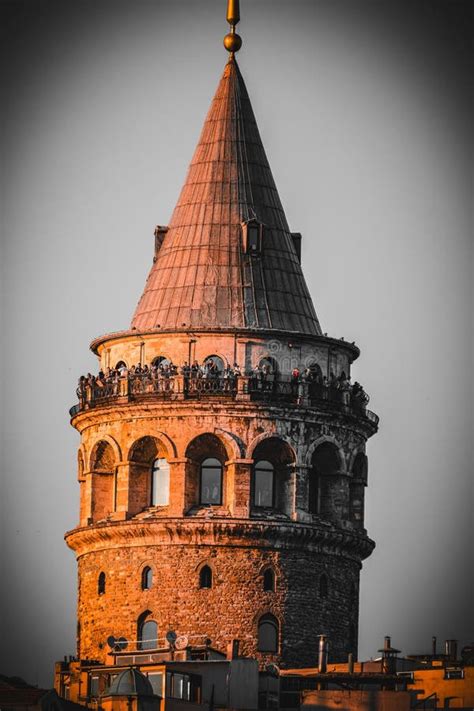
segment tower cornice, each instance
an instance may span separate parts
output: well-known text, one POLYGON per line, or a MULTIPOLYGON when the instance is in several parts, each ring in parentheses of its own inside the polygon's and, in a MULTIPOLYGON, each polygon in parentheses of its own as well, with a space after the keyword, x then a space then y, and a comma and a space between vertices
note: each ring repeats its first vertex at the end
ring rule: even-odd
POLYGON ((134 520, 115 522, 107 522, 69 531, 65 536, 66 543, 76 554, 77 558, 86 554, 119 547, 174 545, 224 547, 228 546, 255 549, 290 550, 299 550, 303 549, 307 552, 341 556, 360 562, 369 556, 375 547, 375 543, 365 535, 348 529, 342 529, 323 521, 317 524, 307 524, 288 521, 260 521, 245 519, 216 518, 210 520, 176 517, 151 520, 134 520))

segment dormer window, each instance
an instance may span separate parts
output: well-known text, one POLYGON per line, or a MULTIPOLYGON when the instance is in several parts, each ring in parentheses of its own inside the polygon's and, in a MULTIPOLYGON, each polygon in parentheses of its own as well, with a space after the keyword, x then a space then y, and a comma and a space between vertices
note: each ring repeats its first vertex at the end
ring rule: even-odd
POLYGON ((260 256, 262 251, 263 231, 263 225, 255 219, 242 223, 243 248, 245 253, 255 256, 260 256))

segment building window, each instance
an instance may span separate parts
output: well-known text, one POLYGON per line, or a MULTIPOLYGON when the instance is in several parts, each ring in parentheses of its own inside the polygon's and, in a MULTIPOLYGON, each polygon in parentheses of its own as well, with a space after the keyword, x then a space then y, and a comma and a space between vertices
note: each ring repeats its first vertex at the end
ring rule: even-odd
POLYGON ((166 459, 162 458, 154 460, 152 467, 151 488, 151 506, 167 506, 169 502, 170 466, 166 459))
POLYGON ((184 700, 193 702, 196 704, 201 704, 201 679, 199 676, 180 672, 175 672, 167 671, 166 676, 166 697, 184 700))
POLYGON ((159 368, 160 367, 165 368, 165 367, 170 365, 171 364, 171 360, 165 356, 161 355, 156 357, 152 360, 152 365, 159 368))
POLYGON ((156 649, 158 646, 158 626, 155 620, 148 619, 149 613, 147 612, 139 618, 138 625, 138 646, 139 650, 145 650, 156 649))
POLYGON ((105 592, 106 586, 106 576, 104 572, 101 572, 98 577, 98 594, 102 596, 105 592))
POLYGON ((260 618, 258 625, 258 651, 263 652, 278 652, 278 637, 279 627, 278 622, 274 616, 270 614, 266 614, 260 618))
POLYGON ((141 580, 142 590, 147 590, 152 588, 153 580, 153 574, 152 569, 147 565, 143 570, 141 580))
POLYGON ((320 576, 319 583, 319 597, 324 599, 328 597, 328 580, 327 576, 324 574, 320 576))
POLYGON ((243 248, 245 253, 255 256, 259 256, 262 250, 263 232, 263 225, 254 219, 252 219, 242 224, 242 228, 243 248))
POLYGON ((254 464, 254 506, 256 507, 269 508, 274 506, 274 467, 272 463, 266 460, 260 460, 254 464))
POLYGON ((200 504, 219 505, 222 503, 222 464, 218 459, 212 458, 208 458, 203 461, 201 465, 200 480, 200 504))
POLYGON ((199 579, 199 584, 200 588, 212 588, 212 569, 208 565, 204 565, 200 570, 199 579))
POLYGON ((153 689, 153 693, 158 696, 163 697, 163 691, 164 691, 163 687, 164 675, 158 672, 148 672, 147 677, 150 682, 153 689))
POLYGON ((267 592, 275 592, 275 575, 273 569, 268 568, 264 571, 263 578, 263 590, 267 592))

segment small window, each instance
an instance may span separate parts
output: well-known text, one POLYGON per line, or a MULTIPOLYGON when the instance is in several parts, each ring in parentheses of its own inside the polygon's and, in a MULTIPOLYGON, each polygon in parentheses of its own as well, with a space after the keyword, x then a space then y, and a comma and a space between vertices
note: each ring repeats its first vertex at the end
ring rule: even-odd
POLYGON ((319 583, 319 597, 322 598, 327 598, 328 596, 328 580, 327 576, 324 574, 320 576, 319 583))
POLYGON ((90 688, 90 692, 89 692, 91 697, 95 698, 99 696, 99 676, 97 675, 91 675, 89 678, 90 688))
POLYGON ((273 615, 267 614, 260 618, 258 625, 258 651, 265 652, 270 652, 274 653, 278 651, 278 622, 273 615))
POLYGON ((98 594, 102 596, 105 592, 106 586, 106 576, 104 572, 99 573, 98 582, 98 594))
POLYGON ((212 458, 208 458, 203 461, 201 465, 200 490, 200 504, 220 505, 222 502, 222 465, 219 460, 212 458))
POLYGON ((199 576, 199 582, 200 588, 212 588, 212 572, 211 568, 207 565, 206 565, 201 568, 199 576))
POLYGON ((147 566, 143 569, 142 574, 142 578, 141 582, 142 586, 142 590, 147 590, 152 588, 153 580, 153 574, 152 569, 148 566, 147 566))
POLYGON ((156 649, 158 646, 158 626, 155 620, 147 619, 139 623, 138 630, 138 646, 140 650, 145 650, 156 649))
POLYGON ((264 507, 268 508, 273 506, 274 486, 274 467, 271 462, 264 460, 260 460, 254 464, 254 505, 257 507, 264 507))
POLYGON ((160 458, 154 461, 152 466, 151 489, 151 506, 167 506, 169 502, 170 466, 166 459, 160 458))
POLYGON ((265 570, 263 577, 263 590, 267 592, 275 592, 275 576, 274 571, 270 568, 265 570))
POLYGON ((244 253, 256 256, 260 255, 262 248, 263 227, 261 223, 254 219, 242 224, 242 233, 244 253))
POLYGON ((153 693, 158 696, 163 697, 163 680, 164 675, 162 673, 154 672, 149 672, 147 675, 148 679, 150 682, 153 689, 153 693))

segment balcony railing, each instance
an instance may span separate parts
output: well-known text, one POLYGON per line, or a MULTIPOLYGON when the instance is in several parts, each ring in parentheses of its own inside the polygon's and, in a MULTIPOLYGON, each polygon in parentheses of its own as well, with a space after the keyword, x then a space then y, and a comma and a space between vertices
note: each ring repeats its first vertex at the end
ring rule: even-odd
POLYGON ((216 376, 208 377, 195 377, 179 375, 152 378, 147 373, 116 377, 112 382, 96 382, 92 384, 83 384, 77 391, 79 403, 70 409, 71 416, 92 408, 112 405, 118 401, 140 401, 149 399, 176 400, 202 400, 220 398, 224 399, 229 398, 245 401, 257 401, 275 404, 307 406, 322 409, 337 410, 362 417, 377 425, 379 420, 378 416, 366 407, 369 398, 362 389, 357 390, 352 386, 343 390, 335 387, 299 380, 276 378, 257 378, 250 376, 235 375, 227 377, 216 376))

